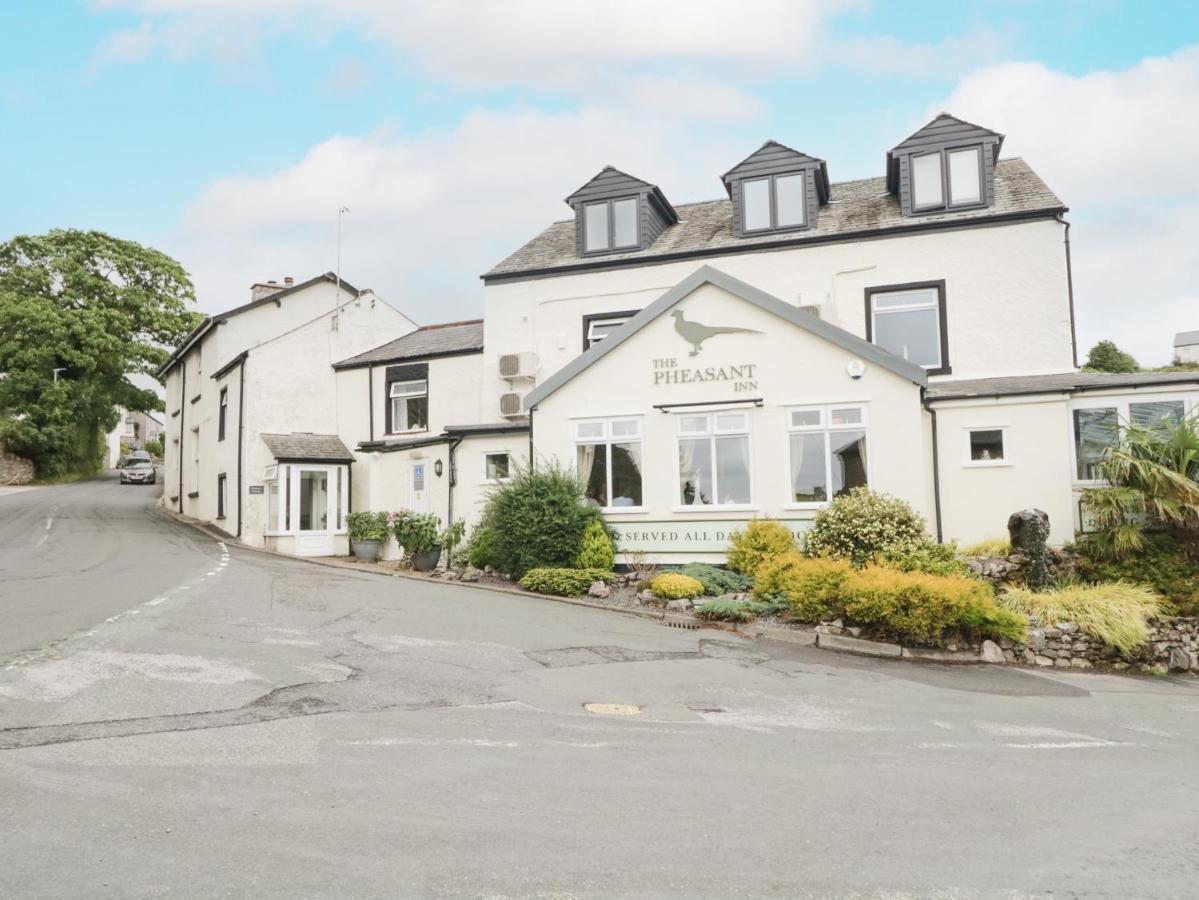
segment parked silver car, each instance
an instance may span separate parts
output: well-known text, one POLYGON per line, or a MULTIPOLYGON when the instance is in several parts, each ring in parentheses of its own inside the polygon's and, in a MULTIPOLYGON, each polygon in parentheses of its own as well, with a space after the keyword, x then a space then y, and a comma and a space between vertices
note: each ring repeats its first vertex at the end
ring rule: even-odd
POLYGON ((157 468, 150 457, 130 456, 123 460, 119 470, 121 484, 154 484, 156 480, 157 468))

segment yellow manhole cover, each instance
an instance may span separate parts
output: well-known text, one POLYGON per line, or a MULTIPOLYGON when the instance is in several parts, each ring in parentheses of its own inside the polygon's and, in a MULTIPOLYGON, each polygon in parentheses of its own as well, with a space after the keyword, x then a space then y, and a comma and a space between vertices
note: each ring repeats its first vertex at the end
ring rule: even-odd
POLYGON ((641 706, 637 705, 605 703, 598 703, 592 702, 583 704, 584 708, 589 712, 597 714, 629 716, 636 715, 641 712, 641 706))

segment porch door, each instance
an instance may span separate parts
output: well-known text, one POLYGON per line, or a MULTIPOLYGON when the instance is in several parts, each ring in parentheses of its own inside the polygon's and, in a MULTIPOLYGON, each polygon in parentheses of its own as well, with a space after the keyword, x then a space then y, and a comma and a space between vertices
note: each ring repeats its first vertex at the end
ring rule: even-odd
POLYGON ((430 472, 428 460, 409 462, 409 488, 410 508, 414 511, 427 514, 431 508, 428 476, 430 472))
POLYGON ((304 556, 330 556, 335 552, 334 533, 336 525, 336 502, 332 469, 325 467, 292 466, 292 496, 298 499, 296 513, 296 554, 304 556))

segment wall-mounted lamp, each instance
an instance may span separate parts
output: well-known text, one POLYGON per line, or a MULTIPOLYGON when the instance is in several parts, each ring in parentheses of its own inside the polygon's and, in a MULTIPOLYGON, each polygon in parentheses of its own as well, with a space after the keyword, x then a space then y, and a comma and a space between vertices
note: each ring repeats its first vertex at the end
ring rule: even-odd
POLYGON ((434 462, 434 472, 437 477, 441 477, 443 473, 443 461, 439 459, 434 462))

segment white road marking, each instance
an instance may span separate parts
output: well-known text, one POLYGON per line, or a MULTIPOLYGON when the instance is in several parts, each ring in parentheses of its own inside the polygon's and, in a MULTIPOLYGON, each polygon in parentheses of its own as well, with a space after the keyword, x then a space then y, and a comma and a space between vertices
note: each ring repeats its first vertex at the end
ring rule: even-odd
POLYGON ((167 597, 158 597, 146 602, 146 605, 151 606, 156 606, 166 601, 167 597))
POLYGON ((1086 741, 1049 742, 1029 743, 1007 743, 1002 746, 1014 749, 1049 749, 1053 750, 1062 749, 1079 749, 1113 747, 1145 746, 1141 744, 1098 739, 1086 741))
POLYGON ((227 553, 228 549, 225 543, 221 541, 217 542, 222 551, 227 553))

